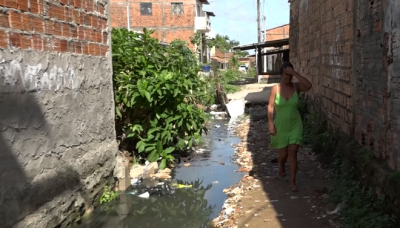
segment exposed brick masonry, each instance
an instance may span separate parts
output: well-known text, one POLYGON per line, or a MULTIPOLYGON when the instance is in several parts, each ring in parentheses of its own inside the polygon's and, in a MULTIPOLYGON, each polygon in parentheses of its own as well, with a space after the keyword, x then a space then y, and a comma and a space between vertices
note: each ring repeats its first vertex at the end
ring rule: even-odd
POLYGON ((282 39, 289 38, 289 24, 285 25, 273 28, 266 30, 266 39, 267 41, 276 40, 282 39))
POLYGON ((0 48, 17 48, 40 51, 65 52, 88 55, 105 56, 108 50, 107 17, 105 14, 105 7, 102 3, 92 0, 62 0, 58 1, 44 0, 0 0, 0 48))
POLYGON ((394 63, 396 57, 400 55, 397 42, 400 30, 395 22, 400 12, 400 2, 393 0, 383 1, 357 1, 358 5, 354 6, 354 0, 334 0, 322 1, 300 0, 291 0, 290 33, 290 59, 298 70, 312 81, 314 87, 308 95, 314 103, 327 118, 330 127, 353 137, 361 144, 374 151, 376 156, 387 160, 390 167, 394 169, 400 169, 400 153, 397 152, 400 147, 400 143, 396 136, 400 134, 400 127, 398 114, 399 98, 398 74, 400 70, 394 63))
MULTIPOLYGON (((151 0, 144 0, 142 1, 129 1, 130 17, 130 21, 131 29, 135 31, 142 31, 144 27, 155 31, 153 37, 164 42, 170 42, 176 39, 180 39, 188 42, 190 48, 195 48, 190 42, 190 37, 194 35, 195 29, 195 12, 196 0, 190 0, 177 1, 171 0, 161 0, 157 1, 151 0), (140 3, 151 2, 152 4, 152 15, 141 15, 140 10, 140 3), (183 14, 176 15, 171 12, 173 2, 183 3, 183 14)), ((111 0, 111 27, 127 28, 126 0, 111 0)), ((202 6, 199 2, 198 5, 202 6)))

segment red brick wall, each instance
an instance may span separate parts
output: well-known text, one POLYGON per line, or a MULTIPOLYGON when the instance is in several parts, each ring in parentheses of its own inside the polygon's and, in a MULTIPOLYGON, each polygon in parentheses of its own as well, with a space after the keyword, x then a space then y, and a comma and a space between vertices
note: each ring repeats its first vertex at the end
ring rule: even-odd
POLYGON ((309 96, 327 117, 330 126, 343 132, 350 135, 353 124, 352 94, 351 73, 351 50, 353 25, 352 24, 352 0, 331 0, 327 1, 293 0, 291 4, 290 29, 290 60, 298 71, 307 77, 313 84, 313 89, 309 92, 309 96))
POLYGON ((66 52, 89 55, 95 55, 104 56, 108 51, 107 17, 105 14, 105 6, 98 1, 90 0, 62 0, 58 2, 46 0, 0 0, 0 5, 6 9, 0 12, 0 48, 13 48, 30 49, 38 51, 66 52), (67 3, 71 1, 71 5, 67 3))
POLYGON ((398 114, 400 110, 400 68, 394 62, 399 61, 400 51, 399 44, 400 36, 400 28, 396 22, 396 15, 400 15, 400 2, 395 0, 381 1, 358 1, 356 6, 353 6, 354 0, 330 0, 326 1, 296 0, 291 0, 290 33, 290 59, 297 69, 313 82, 313 90, 308 94, 313 102, 328 119, 330 127, 337 129, 353 137, 362 145, 373 151, 378 158, 387 159, 390 168, 400 170, 400 142, 397 136, 400 134, 400 118, 398 114))
POLYGON ((216 48, 215 49, 215 54, 214 52, 213 56, 221 58, 228 58, 226 59, 232 58, 230 57, 234 54, 233 53, 227 52, 228 53, 223 53, 220 49, 216 48))
POLYGON ((285 25, 274 28, 267 30, 266 31, 266 39, 267 41, 276 40, 282 39, 289 38, 289 32, 290 28, 289 24, 287 25, 285 25))
MULTIPOLYGON (((190 48, 195 48, 190 43, 190 37, 194 35, 195 29, 194 30, 195 10, 195 0, 181 0, 183 1, 167 0, 158 1, 150 0, 145 0, 141 1, 130 1, 130 25, 132 30, 142 31, 144 27, 156 31, 153 35, 153 37, 165 42, 169 43, 178 38, 187 42, 190 48), (152 15, 140 15, 140 2, 152 2, 152 15), (173 15, 171 12, 171 2, 183 2, 183 15, 173 15)), ((120 0, 111 0, 111 27, 127 27, 126 1, 120 0)))

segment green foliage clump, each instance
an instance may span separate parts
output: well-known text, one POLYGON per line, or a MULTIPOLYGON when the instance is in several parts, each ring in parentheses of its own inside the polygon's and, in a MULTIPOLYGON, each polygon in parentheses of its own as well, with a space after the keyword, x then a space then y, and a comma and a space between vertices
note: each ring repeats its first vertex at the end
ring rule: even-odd
POLYGON ((117 133, 126 143, 135 145, 137 152, 151 162, 161 159, 160 168, 163 169, 174 157, 170 154, 174 151, 182 151, 186 145, 191 148, 193 139, 199 140, 203 132, 208 132, 204 125, 209 116, 197 105, 207 99, 207 84, 205 80, 198 76, 199 67, 195 57, 184 41, 177 40, 166 46, 160 45, 157 39, 151 37, 152 32, 145 29, 143 35, 124 29, 113 29, 112 34, 113 65, 114 85, 116 108, 116 127, 117 133))
POLYGON ((100 198, 100 204, 105 204, 110 202, 118 198, 119 197, 119 193, 112 190, 111 189, 109 186, 105 186, 102 194, 100 198))

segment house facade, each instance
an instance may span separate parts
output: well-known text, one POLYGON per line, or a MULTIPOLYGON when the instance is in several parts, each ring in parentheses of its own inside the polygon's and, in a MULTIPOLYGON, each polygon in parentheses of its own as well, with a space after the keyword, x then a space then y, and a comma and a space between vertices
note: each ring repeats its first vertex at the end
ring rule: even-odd
POLYGON ((215 61, 219 63, 220 65, 220 69, 226 69, 228 68, 228 64, 230 59, 233 55, 233 53, 231 52, 227 52, 225 53, 219 49, 215 47, 213 47, 210 49, 211 61, 215 61))
POLYGON ((207 58, 206 33, 211 31, 211 22, 210 18, 215 15, 211 12, 203 11, 203 5, 209 4, 208 0, 183 0, 179 1, 163 0, 147 0, 137 1, 115 0, 110 0, 111 22, 111 26, 118 28, 127 28, 131 30, 140 32, 145 28, 155 31, 153 37, 158 39, 159 41, 169 43, 176 39, 180 39, 186 41, 191 49, 197 53, 201 61, 207 58), (197 45, 191 44, 191 39, 198 32, 200 43, 197 45))
MULTIPOLYGON (((288 39, 289 37, 289 31, 290 27, 289 24, 285 24, 280 26, 269 29, 265 31, 265 42, 277 40, 288 39)), ((263 64, 264 72, 278 72, 283 58, 284 53, 279 53, 275 54, 267 55, 263 56, 263 64)), ((271 50, 275 48, 273 47, 267 47, 262 50, 265 54, 268 50, 271 50)), ((290 45, 285 45, 281 48, 285 49, 288 49, 290 45)))

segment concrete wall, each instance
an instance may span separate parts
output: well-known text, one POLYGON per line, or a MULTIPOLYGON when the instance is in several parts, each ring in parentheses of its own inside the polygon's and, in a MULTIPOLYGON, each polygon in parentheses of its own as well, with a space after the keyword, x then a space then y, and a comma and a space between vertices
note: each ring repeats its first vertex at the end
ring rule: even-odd
POLYGON ((62 0, 58 2, 49 0, 22 0, 8 1, 0 0, 0 206, 0 227, 66 227, 72 224, 97 201, 103 187, 111 177, 117 149, 114 125, 114 108, 112 84, 112 68, 110 54, 110 37, 108 33, 108 1, 76 0, 77 1, 62 0))
POLYGON ((399 33, 400 3, 394 0, 383 1, 327 0, 329 1, 291 0, 290 33, 290 59, 298 71, 310 79, 313 84, 313 88, 308 95, 316 106, 327 117, 330 127, 353 137, 361 144, 374 151, 376 156, 387 160, 390 168, 400 170, 399 140, 397 136, 400 132, 398 109, 400 104, 398 95, 400 88, 398 77, 400 70, 394 63, 400 53, 398 46, 399 33))
MULTIPOLYGON (((145 26, 148 29, 155 30, 153 37, 161 41, 169 43, 178 38, 189 43, 189 48, 194 49, 193 45, 190 42, 190 37, 194 35, 195 28, 196 2, 195 0, 184 0, 180 1, 168 0, 152 0, 136 1, 129 1, 130 17, 130 25, 132 30, 137 31, 142 31, 145 26), (178 2, 183 3, 183 15, 173 15, 171 9, 171 3, 178 2), (140 8, 140 3, 148 3, 152 3, 152 15, 141 15, 140 8)), ((111 0, 111 27, 127 28, 127 19, 126 0, 111 0)))

